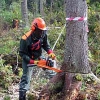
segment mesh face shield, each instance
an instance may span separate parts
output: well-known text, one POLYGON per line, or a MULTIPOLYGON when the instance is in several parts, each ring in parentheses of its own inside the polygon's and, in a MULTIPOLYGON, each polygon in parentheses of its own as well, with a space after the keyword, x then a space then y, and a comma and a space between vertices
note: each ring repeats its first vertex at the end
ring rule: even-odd
POLYGON ((46 32, 46 30, 41 30, 37 28, 35 28, 35 30, 33 34, 33 38, 37 39, 38 40, 43 37, 46 32))

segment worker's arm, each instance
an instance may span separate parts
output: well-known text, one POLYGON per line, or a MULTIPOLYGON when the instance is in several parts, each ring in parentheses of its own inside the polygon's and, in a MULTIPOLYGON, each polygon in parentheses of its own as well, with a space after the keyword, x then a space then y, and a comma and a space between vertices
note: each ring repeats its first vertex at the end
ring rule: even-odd
POLYGON ((46 32, 45 35, 43 39, 43 45, 42 46, 43 48, 47 53, 50 49, 51 51, 51 49, 47 36, 46 32))
POLYGON ((45 36, 43 40, 43 46, 44 50, 48 53, 49 57, 53 58, 51 59, 55 59, 55 57, 56 57, 52 50, 48 41, 47 34, 45 34, 45 36))
POLYGON ((28 55, 28 54, 27 41, 22 39, 21 39, 20 43, 19 54, 22 58, 23 59, 28 63, 29 63, 31 59, 30 58, 28 55))

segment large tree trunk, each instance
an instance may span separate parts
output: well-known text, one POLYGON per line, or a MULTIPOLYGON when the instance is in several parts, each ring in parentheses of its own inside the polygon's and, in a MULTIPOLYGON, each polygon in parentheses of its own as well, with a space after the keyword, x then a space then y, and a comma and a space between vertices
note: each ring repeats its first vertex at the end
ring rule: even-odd
MULTIPOLYGON (((68 67, 66 67, 67 69, 66 70, 70 72, 88 73, 91 71, 91 70, 89 66, 88 57, 88 38, 86 29, 87 25, 87 21, 67 21, 67 26, 66 28, 67 32, 65 41, 65 45, 64 60, 64 64, 68 67)), ((74 17, 87 17, 87 8, 86 1, 84 0, 66 0, 66 14, 67 18, 74 17)))
MULTIPOLYGON (((74 79, 76 73, 90 73, 91 71, 90 66, 89 68, 88 55, 88 40, 86 28, 87 26, 87 21, 85 20, 81 21, 77 21, 69 20, 71 21, 66 21, 66 31, 67 29, 65 43, 64 60, 61 69, 64 72, 60 73, 59 73, 51 79, 49 83, 44 87, 40 94, 40 100, 75 100, 79 93, 82 82, 74 79), (57 97, 56 98, 54 97, 55 93, 57 97), (60 93, 60 97, 58 94, 56 93, 60 93)), ((66 16, 67 18, 74 17, 87 17, 87 7, 86 0, 66 0, 66 16)))

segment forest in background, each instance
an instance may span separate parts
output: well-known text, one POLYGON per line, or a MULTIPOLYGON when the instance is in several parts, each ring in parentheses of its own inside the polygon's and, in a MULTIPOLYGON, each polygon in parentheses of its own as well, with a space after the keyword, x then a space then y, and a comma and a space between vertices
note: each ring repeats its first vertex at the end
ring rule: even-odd
MULTIPOLYGON (((28 6, 28 12, 29 26, 23 28, 23 23, 21 9, 21 1, 19 0, 1 0, 0 7, 0 52, 1 58, 3 55, 7 55, 11 54, 15 55, 15 60, 17 57, 17 51, 19 46, 19 42, 21 37, 25 32, 29 30, 31 22, 32 22, 33 18, 37 17, 39 16, 44 18, 49 29, 48 30, 49 40, 52 47, 57 39, 58 36, 61 32, 66 22, 65 17, 66 19, 65 12, 65 8, 64 4, 65 2, 64 0, 56 1, 58 0, 53 0, 47 1, 49 0, 28 0, 27 4, 28 6), (18 19, 19 21, 19 25, 17 30, 12 27, 12 20, 14 19, 18 19), (41 9, 41 4, 43 4, 43 6, 41 9), (40 1, 41 1, 43 2, 41 3, 40 1)), ((100 37, 99 39, 100 33, 100 1, 96 0, 87 0, 88 8, 88 27, 89 31, 88 33, 89 51, 89 58, 90 64, 95 75, 99 77, 100 77, 100 37)), ((11 72, 8 70, 12 68, 10 67, 2 67, 5 66, 10 66, 8 65, 4 65, 5 60, 0 60, 0 71, 1 75, 3 72, 4 76, 3 78, 6 78, 4 82, 2 80, 2 76, 0 79, 0 85, 4 87, 4 88, 8 88, 9 84, 13 81, 13 74, 12 72, 12 77, 8 78, 9 74, 11 77, 11 72), (5 76, 7 70, 8 72, 7 76, 6 74, 5 76), (1 71, 3 70, 4 72, 1 71)), ((57 57, 57 58, 61 63, 63 56, 63 52, 65 36, 66 31, 64 28, 63 34, 62 34, 60 39, 56 45, 54 52, 56 53, 57 57)), ((10 62, 9 60, 7 63, 10 62)), ((6 57, 8 60, 7 56, 6 57)), ((21 76, 20 74, 19 77, 21 76)), ((16 60, 15 61, 16 63, 16 60)))

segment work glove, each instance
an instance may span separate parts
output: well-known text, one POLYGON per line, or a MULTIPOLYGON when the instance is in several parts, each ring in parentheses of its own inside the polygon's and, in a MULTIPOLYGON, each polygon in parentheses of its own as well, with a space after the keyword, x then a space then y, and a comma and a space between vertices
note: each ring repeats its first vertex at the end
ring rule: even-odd
POLYGON ((36 64, 37 65, 39 61, 37 60, 33 60, 31 58, 29 64, 36 64))
POLYGON ((34 64, 36 64, 37 65, 39 61, 37 60, 38 61, 34 60, 34 64))
POLYGON ((55 59, 56 55, 54 53, 50 53, 48 56, 53 59, 55 59))

